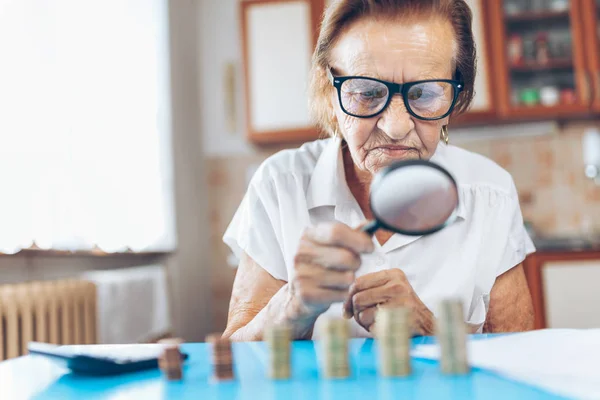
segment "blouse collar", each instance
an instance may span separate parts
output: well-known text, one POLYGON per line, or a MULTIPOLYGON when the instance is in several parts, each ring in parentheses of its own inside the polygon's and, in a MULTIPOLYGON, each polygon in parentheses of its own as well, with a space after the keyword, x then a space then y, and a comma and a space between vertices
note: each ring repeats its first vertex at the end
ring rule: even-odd
MULTIPOLYGON (((318 160, 311 176, 307 192, 307 205, 309 210, 324 206, 332 206, 336 208, 335 213, 336 219, 347 224, 355 224, 364 219, 364 215, 360 209, 346 182, 342 151, 342 140, 338 138, 327 139, 325 147, 318 160)), ((447 144, 440 143, 431 160, 447 169, 452 173, 446 153, 447 144)), ((383 247, 395 247, 412 242, 419 237, 396 234, 383 247)), ((457 211, 457 218, 466 219, 466 212, 463 197, 459 188, 459 205, 457 211)))

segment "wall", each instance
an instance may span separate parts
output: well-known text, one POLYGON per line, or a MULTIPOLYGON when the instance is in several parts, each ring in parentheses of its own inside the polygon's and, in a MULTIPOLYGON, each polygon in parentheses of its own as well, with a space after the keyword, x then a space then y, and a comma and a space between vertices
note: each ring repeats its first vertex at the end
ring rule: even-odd
POLYGON ((541 234, 563 236, 576 236, 600 232, 600 187, 584 176, 582 136, 586 127, 599 126, 598 123, 573 122, 561 127, 560 132, 556 134, 531 138, 514 138, 461 144, 463 147, 491 158, 511 173, 521 197, 521 205, 524 216, 541 234))
POLYGON ((213 330, 210 285, 211 266, 210 259, 209 228, 206 223, 208 202, 207 198, 205 165, 203 161, 203 149, 201 121, 206 117, 197 111, 202 109, 203 102, 200 96, 202 89, 202 61, 205 57, 200 42, 200 19, 204 17, 202 6, 203 2, 191 1, 169 0, 171 90, 172 112, 171 116, 174 180, 174 190, 178 244, 177 250, 169 260, 169 277, 172 291, 171 296, 175 333, 186 341, 201 341, 213 330))
POLYGON ((202 77, 200 94, 202 107, 199 111, 202 116, 203 148, 204 154, 210 156, 249 154, 253 153, 253 148, 242 139, 243 119, 243 87, 241 61, 241 49, 239 37, 239 19, 238 0, 206 0, 199 2, 200 24, 199 29, 202 64, 202 77), (235 130, 231 131, 227 128, 225 113, 224 73, 227 63, 234 63, 236 74, 235 94, 237 114, 235 130))
POLYGON ((199 111, 201 121, 202 145, 208 182, 207 198, 210 218, 211 268, 210 284, 212 297, 212 326, 217 330, 224 329, 232 283, 235 275, 235 269, 228 267, 227 260, 229 253, 220 240, 228 221, 243 195, 248 169, 265 158, 275 150, 264 151, 256 148, 246 142, 243 136, 244 115, 243 110, 243 89, 238 0, 199 1, 199 24, 200 56, 202 60, 201 86, 199 92, 202 106, 199 111), (227 126, 224 88, 225 68, 228 63, 233 63, 236 72, 235 93, 237 114, 233 131, 227 126))

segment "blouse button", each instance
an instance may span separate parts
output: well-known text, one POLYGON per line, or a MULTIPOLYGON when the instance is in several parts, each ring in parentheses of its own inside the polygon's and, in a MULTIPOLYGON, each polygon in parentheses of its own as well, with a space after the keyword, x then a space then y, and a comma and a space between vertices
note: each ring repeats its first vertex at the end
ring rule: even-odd
POLYGON ((385 258, 381 256, 379 256, 378 258, 377 256, 376 262, 376 266, 378 266, 379 267, 384 265, 385 263, 385 258))

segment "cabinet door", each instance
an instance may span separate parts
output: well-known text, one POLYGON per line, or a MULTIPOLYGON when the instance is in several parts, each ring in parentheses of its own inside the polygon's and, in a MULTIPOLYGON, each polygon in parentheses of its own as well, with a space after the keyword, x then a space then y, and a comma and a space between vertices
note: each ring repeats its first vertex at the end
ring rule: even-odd
POLYGON ((600 282, 600 260, 594 261, 557 261, 545 263, 542 267, 542 271, 544 294, 546 327, 551 328, 572 328, 576 329, 595 328, 600 328, 600 291, 598 291, 598 282, 600 282))
POLYGON ((471 107, 469 111, 463 115, 456 118, 455 122, 460 125, 465 124, 483 122, 488 121, 495 118, 497 108, 494 94, 495 92, 492 80, 494 75, 492 59, 490 31, 488 22, 489 12, 489 3, 485 0, 466 0, 473 13, 473 20, 472 29, 477 51, 477 72, 474 86, 475 90, 475 96, 471 107))
POLYGON ((249 0, 241 2, 241 25, 245 80, 246 128, 247 136, 251 142, 265 144, 295 142, 316 139, 318 135, 316 127, 312 124, 309 116, 307 92, 312 53, 316 44, 318 32, 318 23, 324 6, 323 0, 249 0))
POLYGON ((492 20, 494 56, 498 79, 497 91, 500 96, 500 112, 506 119, 535 119, 553 117, 568 117, 589 114, 592 97, 592 90, 584 43, 585 30, 581 24, 584 0, 499 0, 490 2, 492 20))
POLYGON ((583 0, 583 13, 586 47, 586 55, 589 62, 588 68, 592 76, 594 92, 593 110, 600 114, 600 21, 600 0, 583 0))

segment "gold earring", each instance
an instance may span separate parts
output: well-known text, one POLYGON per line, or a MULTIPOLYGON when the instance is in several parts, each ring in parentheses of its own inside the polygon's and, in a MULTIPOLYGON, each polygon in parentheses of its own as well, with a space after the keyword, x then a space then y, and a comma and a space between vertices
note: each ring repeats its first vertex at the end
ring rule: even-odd
POLYGON ((448 125, 443 125, 445 126, 442 126, 440 138, 444 141, 447 146, 449 143, 448 125))

